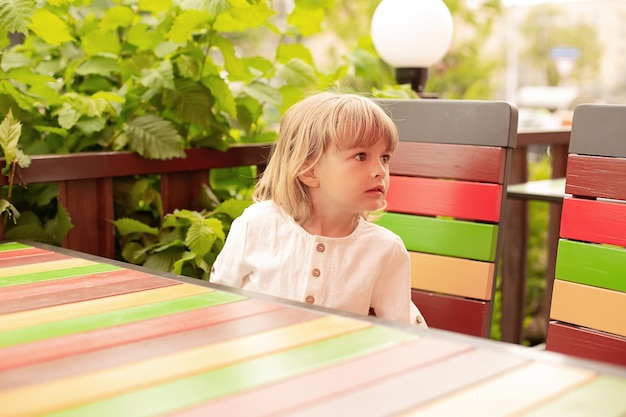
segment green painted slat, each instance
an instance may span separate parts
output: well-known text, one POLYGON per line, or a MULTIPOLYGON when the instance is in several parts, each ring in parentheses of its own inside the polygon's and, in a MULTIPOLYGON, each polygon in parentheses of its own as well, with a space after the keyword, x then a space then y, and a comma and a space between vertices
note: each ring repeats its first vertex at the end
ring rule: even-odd
POLYGON ((239 363, 234 365, 117 396, 50 414, 55 417, 109 416, 126 415, 136 417, 159 416, 220 397, 299 375, 308 372, 390 347, 413 339, 417 336, 387 327, 373 326, 362 330, 301 347, 284 351, 239 363))
POLYGON ((602 375, 589 383, 559 398, 536 410, 523 415, 526 417, 553 417, 557 416, 578 417, 586 417, 589 409, 594 408, 594 415, 608 417, 623 417, 626 413, 626 381, 625 379, 607 375, 602 375))
POLYGON ((479 223, 449 219, 427 217, 396 213, 386 213, 376 222, 380 225, 389 229, 401 237, 407 249, 412 251, 436 254, 491 262, 495 260, 498 230, 498 225, 479 223))
POLYGON ((0 278, 0 287, 6 287, 16 285, 47 281, 51 280, 75 277, 79 276, 112 271, 123 269, 122 267, 101 263, 89 265, 78 267, 62 269, 11 276, 0 278))
POLYGON ((626 292, 626 249, 619 247, 579 242, 565 239, 560 239, 558 246, 555 277, 568 281, 617 291, 626 292))
POLYGON ((8 251, 13 250, 28 249, 32 248, 32 246, 16 242, 6 242, 4 243, 0 243, 0 251, 8 251))
POLYGON ((244 296, 218 291, 213 291, 206 293, 159 302, 97 314, 6 331, 0 337, 0 347, 4 347, 37 341, 116 326, 188 311, 245 299, 244 296))

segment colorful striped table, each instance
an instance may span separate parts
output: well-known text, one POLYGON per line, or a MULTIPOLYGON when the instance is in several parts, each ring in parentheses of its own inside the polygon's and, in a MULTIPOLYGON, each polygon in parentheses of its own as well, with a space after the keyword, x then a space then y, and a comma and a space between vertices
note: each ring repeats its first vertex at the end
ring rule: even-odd
POLYGON ((220 287, 192 279, 156 272, 101 258, 35 243, 1 242, 0 247, 0 414, 4 417, 31 416, 389 416, 624 416, 626 412, 626 369, 444 331, 418 329, 386 323, 371 317, 357 317, 220 287))

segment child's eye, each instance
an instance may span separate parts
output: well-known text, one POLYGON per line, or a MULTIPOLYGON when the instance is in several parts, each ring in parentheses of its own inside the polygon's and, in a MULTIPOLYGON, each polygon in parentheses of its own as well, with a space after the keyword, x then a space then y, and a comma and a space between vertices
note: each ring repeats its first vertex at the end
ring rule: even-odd
POLYGON ((381 158, 382 162, 384 163, 388 163, 391 157, 391 155, 383 155, 381 158))
POLYGON ((357 153, 359 154, 355 155, 355 159, 357 159, 359 161, 364 161, 368 158, 367 157, 365 153, 357 153))

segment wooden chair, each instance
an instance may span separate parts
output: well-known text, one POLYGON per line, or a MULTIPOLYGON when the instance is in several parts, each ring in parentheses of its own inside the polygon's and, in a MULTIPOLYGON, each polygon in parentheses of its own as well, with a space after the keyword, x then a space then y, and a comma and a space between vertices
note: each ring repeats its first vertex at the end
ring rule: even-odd
POLYGON ((391 179, 387 211, 377 222, 398 234, 403 240, 410 253, 412 265, 412 297, 431 327, 484 337, 489 337, 498 265, 499 252, 509 161, 517 136, 517 109, 506 102, 493 101, 408 99, 410 100, 377 100, 397 124, 401 143, 391 159, 391 179))
POLYGON ((566 175, 566 192, 572 197, 566 197, 563 202, 555 275, 546 343, 546 349, 585 358, 626 365, 626 105, 585 104, 577 106, 574 112, 566 175))

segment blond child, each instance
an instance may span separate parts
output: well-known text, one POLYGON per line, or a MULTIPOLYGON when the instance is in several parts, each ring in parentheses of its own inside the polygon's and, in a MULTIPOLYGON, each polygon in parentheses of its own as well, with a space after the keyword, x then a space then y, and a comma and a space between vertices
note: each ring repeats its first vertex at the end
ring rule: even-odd
POLYGON ((223 249, 214 264, 211 276, 212 282, 353 313, 367 315, 371 307, 377 316, 390 321, 428 326, 410 297, 410 259, 402 240, 392 232, 368 220, 371 213, 384 210, 389 183, 389 161, 398 143, 397 129, 390 117, 370 99, 359 95, 325 92, 310 96, 292 106, 283 117, 278 138, 267 166, 254 191, 254 202, 233 223, 223 249))

